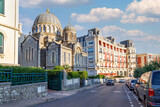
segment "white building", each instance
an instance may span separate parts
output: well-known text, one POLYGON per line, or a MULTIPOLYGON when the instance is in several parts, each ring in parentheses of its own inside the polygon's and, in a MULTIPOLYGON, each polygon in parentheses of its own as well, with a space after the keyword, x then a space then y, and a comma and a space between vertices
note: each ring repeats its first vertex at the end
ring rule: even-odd
POLYGON ((17 65, 18 63, 18 38, 21 32, 21 24, 19 24, 19 0, 0 0, 0 64, 3 65, 17 65))

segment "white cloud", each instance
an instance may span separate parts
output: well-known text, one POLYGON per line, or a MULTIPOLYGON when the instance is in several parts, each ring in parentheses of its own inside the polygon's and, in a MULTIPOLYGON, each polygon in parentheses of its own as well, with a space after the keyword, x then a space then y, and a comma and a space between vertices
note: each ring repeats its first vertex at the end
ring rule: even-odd
POLYGON ((133 12, 132 14, 128 14, 127 16, 127 14, 123 16, 122 17, 121 21, 119 22, 124 23, 134 23, 132 24, 136 23, 134 24, 138 23, 142 23, 155 22, 159 22, 159 19, 158 18, 154 18, 142 16, 136 16, 133 12))
POLYGON ((115 26, 106 26, 102 28, 102 34, 105 35, 109 36, 124 37, 136 37, 145 36, 149 35, 139 30, 129 30, 123 29, 114 25, 115 26))
POLYGON ((129 4, 126 10, 129 12, 134 12, 138 14, 154 15, 158 16, 156 15, 160 16, 160 10, 159 12, 160 8, 160 0, 141 0, 139 1, 135 0, 130 4, 129 4))
POLYGON ((69 6, 67 7, 71 6, 74 6, 86 4, 90 2, 92 0, 77 0, 79 1, 75 0, 20 0, 20 6, 24 8, 31 7, 35 7, 33 8, 38 7, 45 7, 60 6, 69 6))
POLYGON ((22 28, 24 32, 22 33, 27 34, 29 34, 27 33, 31 31, 31 27, 32 27, 34 21, 32 19, 25 17, 24 18, 21 14, 20 17, 20 23, 24 24, 22 26, 22 28))
POLYGON ((123 14, 123 11, 119 10, 121 9, 115 8, 115 9, 103 7, 104 8, 95 8, 91 9, 89 13, 87 14, 81 14, 73 13, 71 14, 71 18, 76 20, 78 22, 93 22, 106 21, 120 18, 123 14))
POLYGON ((77 31, 81 31, 84 30, 84 27, 79 25, 76 25, 74 26, 77 31))

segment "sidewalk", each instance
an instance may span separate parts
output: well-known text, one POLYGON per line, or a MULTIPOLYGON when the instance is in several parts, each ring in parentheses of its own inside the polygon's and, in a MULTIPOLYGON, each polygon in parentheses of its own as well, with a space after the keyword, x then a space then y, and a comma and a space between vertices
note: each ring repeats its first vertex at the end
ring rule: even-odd
POLYGON ((48 91, 48 95, 45 97, 43 97, 32 99, 19 101, 11 103, 5 104, 0 105, 0 107, 26 107, 35 105, 44 103, 57 100, 65 97, 73 95, 79 92, 81 92, 85 90, 91 89, 92 88, 101 86, 103 84, 97 84, 95 85, 90 86, 86 87, 83 87, 78 89, 66 91, 56 91, 50 90, 48 91))

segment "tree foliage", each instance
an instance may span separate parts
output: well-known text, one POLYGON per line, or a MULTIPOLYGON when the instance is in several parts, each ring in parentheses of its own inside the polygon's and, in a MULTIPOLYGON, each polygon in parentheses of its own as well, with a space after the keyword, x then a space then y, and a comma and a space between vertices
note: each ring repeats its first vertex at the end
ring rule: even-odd
POLYGON ((149 64, 147 64, 143 67, 135 69, 134 74, 135 79, 136 78, 140 78, 143 73, 156 70, 160 70, 160 61, 159 63, 156 61, 154 61, 149 64))

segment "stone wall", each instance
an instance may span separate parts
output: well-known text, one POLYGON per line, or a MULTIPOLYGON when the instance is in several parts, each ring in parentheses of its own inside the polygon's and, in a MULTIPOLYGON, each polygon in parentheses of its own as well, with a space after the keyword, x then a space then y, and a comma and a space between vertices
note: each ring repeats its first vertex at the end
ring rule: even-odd
POLYGON ((62 80, 62 90, 71 90, 80 88, 80 79, 78 77, 77 79, 73 79, 67 80, 68 79, 64 80, 66 79, 62 80))
POLYGON ((5 83, 0 83, 0 104, 12 102, 17 101, 28 99, 39 97, 42 97, 47 95, 47 82, 35 83, 31 84, 19 85, 11 86, 11 83, 7 83, 9 82, 5 83))

